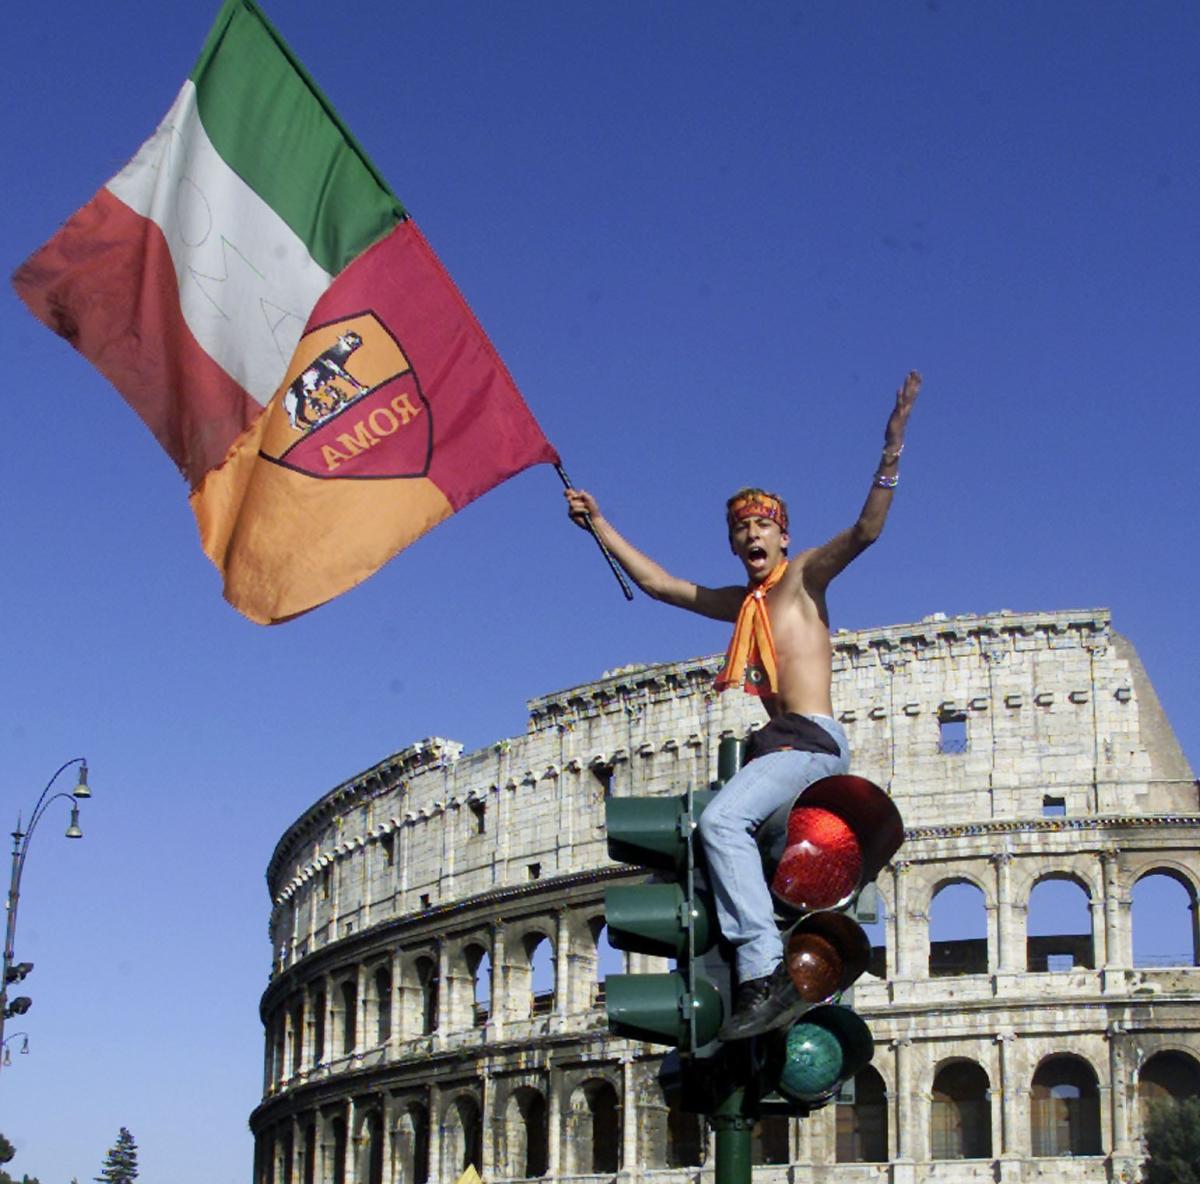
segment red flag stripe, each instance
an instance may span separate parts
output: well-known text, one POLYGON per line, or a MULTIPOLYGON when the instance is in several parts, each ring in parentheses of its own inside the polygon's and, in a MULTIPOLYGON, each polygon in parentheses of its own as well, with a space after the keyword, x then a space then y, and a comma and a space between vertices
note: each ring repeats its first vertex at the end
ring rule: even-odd
POLYGON ((69 342, 113 383, 153 433, 194 489, 208 470, 221 463, 233 443, 261 413, 261 406, 202 349, 185 322, 180 305, 177 279, 167 243, 160 229, 102 188, 56 235, 18 269, 13 278, 14 287, 36 317, 69 342))

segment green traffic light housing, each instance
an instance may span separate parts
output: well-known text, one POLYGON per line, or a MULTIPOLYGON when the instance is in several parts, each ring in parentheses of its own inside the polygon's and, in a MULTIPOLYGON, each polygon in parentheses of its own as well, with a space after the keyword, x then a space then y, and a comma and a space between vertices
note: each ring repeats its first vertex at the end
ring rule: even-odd
POLYGON ((696 959, 715 945, 718 931, 713 908, 696 867, 695 821, 712 797, 712 791, 691 791, 676 797, 614 798, 605 803, 609 853, 614 859, 658 872, 659 877, 646 883, 610 887, 605 894, 605 916, 610 944, 619 950, 676 959, 676 968, 668 973, 607 975, 605 982, 606 1009, 612 1033, 691 1051, 713 1041, 724 1017, 720 991, 698 968, 696 959))
POLYGON ((723 1019, 723 1005, 717 988, 707 979, 697 976, 690 984, 681 973, 609 975, 605 981, 605 999, 610 1031, 616 1034, 655 1043, 677 1046, 690 1050, 714 1041, 723 1019))
POLYGON ((685 957, 689 949, 689 926, 692 936, 690 948, 697 954, 707 951, 716 942, 717 930, 711 901, 707 894, 696 892, 697 900, 689 901, 685 890, 678 882, 612 886, 605 892, 605 912, 611 946, 625 951, 677 958, 685 957))
POLYGON ((778 1073, 778 1092, 786 1099, 810 1109, 816 1109, 832 1100, 846 1080, 852 1078, 870 1062, 875 1047, 867 1024, 850 1008, 837 1005, 826 1005, 813 1009, 787 1031, 781 1043, 781 1062, 778 1073))
POLYGON ((687 866, 694 822, 712 798, 714 791, 695 791, 689 794, 672 797, 644 797, 610 798, 605 804, 607 843, 610 856, 617 861, 668 872, 680 872, 687 866))

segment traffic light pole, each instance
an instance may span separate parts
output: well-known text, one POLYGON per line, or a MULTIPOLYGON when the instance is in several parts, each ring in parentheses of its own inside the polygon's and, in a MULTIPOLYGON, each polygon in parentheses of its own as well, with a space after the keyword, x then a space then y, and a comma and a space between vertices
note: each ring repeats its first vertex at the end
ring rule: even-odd
POLYGON ((21 879, 29 844, 35 829, 48 806, 59 798, 66 798, 71 804, 71 821, 65 837, 75 838, 83 836, 78 824, 78 799, 90 796, 87 784, 87 764, 85 758, 79 757, 64 763, 54 774, 38 799, 27 827, 23 831, 19 814, 16 829, 12 834, 13 842, 10 884, 6 902, 6 928, 3 951, 2 974, 0 978, 0 1050, 3 1046, 5 1020, 12 1015, 22 1014, 28 1008, 29 999, 18 999, 9 1004, 8 991, 11 982, 20 981, 33 965, 28 963, 18 966, 14 964, 15 955, 14 948, 21 879), (72 793, 58 793, 47 797, 60 774, 75 763, 81 766, 79 783, 72 793))
MULTIPOLYGON (((735 1055, 740 1062, 732 1075, 735 1083, 713 1113, 711 1120, 715 1134, 715 1184, 752 1184, 752 1134, 755 1119, 746 1112, 746 1084, 748 1076, 749 1060, 747 1047, 728 1046, 725 1053, 731 1061, 735 1055)), ((730 737, 721 740, 718 749, 718 781, 723 784, 730 780, 742 766, 746 742, 730 737)))

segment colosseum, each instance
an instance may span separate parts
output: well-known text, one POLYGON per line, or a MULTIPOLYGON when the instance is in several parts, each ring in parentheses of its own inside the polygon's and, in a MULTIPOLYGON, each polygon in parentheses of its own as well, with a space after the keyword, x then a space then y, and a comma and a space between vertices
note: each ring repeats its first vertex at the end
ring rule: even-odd
MULTIPOLYGON (((1108 611, 947 616, 835 636, 834 704, 853 744, 853 770, 889 790, 905 817, 906 843, 881 875, 872 972, 857 983, 853 1003, 875 1034, 875 1057, 840 1100, 805 1118, 767 1117, 754 1131, 755 1177, 772 1182, 1132 1181, 1140 1177, 1145 1109, 1156 1097, 1200 1094, 1200 992, 1196 908, 1200 884, 1200 791, 1132 644, 1113 630, 1108 611)), ((712 781, 719 739, 757 726, 762 709, 745 695, 712 693, 715 657, 615 670, 595 682, 530 701, 527 733, 471 753, 441 737, 417 741, 328 792, 286 829, 270 861, 272 977, 260 1005, 266 1036, 264 1097, 250 1118, 256 1142, 255 1184, 451 1184, 469 1163, 487 1180, 711 1181, 714 1143, 702 1120, 670 1105, 657 1078, 663 1048, 608 1035, 603 977, 610 968, 662 969, 656 958, 615 954, 604 935, 604 888, 637 875, 607 858, 603 803, 611 795, 674 793, 712 781)))

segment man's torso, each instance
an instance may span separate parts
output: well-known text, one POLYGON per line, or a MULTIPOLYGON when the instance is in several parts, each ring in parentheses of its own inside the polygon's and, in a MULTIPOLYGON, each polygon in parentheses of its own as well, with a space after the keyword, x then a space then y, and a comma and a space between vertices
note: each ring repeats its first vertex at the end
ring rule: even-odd
POLYGON ((808 551, 792 560, 785 578, 767 594, 767 603, 775 645, 778 689, 775 696, 763 700, 770 717, 788 712, 804 715, 831 715, 832 647, 824 594, 816 598, 805 585, 803 568, 808 551))

